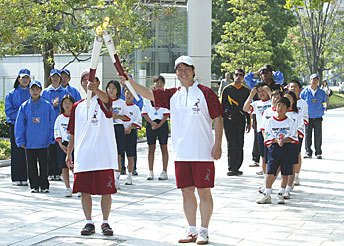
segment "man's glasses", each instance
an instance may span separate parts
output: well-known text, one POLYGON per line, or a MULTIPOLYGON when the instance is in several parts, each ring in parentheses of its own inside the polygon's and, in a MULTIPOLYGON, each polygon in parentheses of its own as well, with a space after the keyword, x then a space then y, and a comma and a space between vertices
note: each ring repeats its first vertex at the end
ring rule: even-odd
POLYGON ((260 74, 269 74, 271 72, 269 71, 264 70, 260 72, 262 73, 260 74))
POLYGON ((240 77, 238 76, 242 77, 245 75, 237 73, 233 75, 237 76, 235 77, 240 77))

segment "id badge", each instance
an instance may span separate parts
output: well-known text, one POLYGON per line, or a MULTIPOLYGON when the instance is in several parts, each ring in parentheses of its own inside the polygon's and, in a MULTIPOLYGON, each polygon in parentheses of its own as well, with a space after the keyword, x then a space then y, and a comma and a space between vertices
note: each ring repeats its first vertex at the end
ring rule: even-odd
POLYGON ((40 117, 32 117, 32 123, 40 123, 40 117))
POLYGON ((312 103, 317 103, 317 99, 312 99, 312 103))
POLYGON ((99 123, 98 119, 93 118, 91 121, 92 128, 93 127, 98 127, 99 123))

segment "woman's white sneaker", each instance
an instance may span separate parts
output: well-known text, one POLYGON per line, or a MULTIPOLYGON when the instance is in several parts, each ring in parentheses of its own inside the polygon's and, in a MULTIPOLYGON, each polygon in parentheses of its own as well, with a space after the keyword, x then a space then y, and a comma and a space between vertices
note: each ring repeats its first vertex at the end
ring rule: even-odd
POLYGON ((208 244, 209 239, 208 232, 207 230, 199 230, 199 231, 197 239, 196 244, 201 245, 208 244))
POLYGON ((68 197, 72 197, 72 189, 71 188, 67 188, 65 191, 65 195, 63 196, 68 197))
POLYGON ((147 180, 153 180, 154 179, 154 175, 153 171, 149 171, 149 173, 147 177, 147 180))
POLYGON ((185 237, 184 237, 181 239, 179 239, 178 243, 185 243, 196 242, 198 233, 196 232, 198 231, 191 231, 189 229, 186 233, 185 237))
POLYGON ((162 171, 158 179, 161 180, 167 180, 168 178, 168 176, 166 172, 164 171, 162 171))

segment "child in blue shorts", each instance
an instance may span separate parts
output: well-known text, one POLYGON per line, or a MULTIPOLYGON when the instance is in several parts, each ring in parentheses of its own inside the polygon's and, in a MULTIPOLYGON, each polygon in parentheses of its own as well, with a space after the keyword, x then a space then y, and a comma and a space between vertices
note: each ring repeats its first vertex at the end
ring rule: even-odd
POLYGON ((264 143, 268 148, 268 159, 266 184, 265 195, 264 197, 256 201, 259 204, 266 204, 271 202, 272 185, 278 170, 280 168, 282 177, 281 186, 277 197, 278 199, 278 204, 283 204, 284 200, 283 196, 288 180, 288 175, 293 174, 293 165, 291 144, 298 144, 297 131, 297 127, 293 120, 285 116, 290 105, 290 101, 284 97, 277 102, 276 112, 278 114, 269 119, 266 124, 264 132, 264 143))
POLYGON ((28 175, 30 184, 31 192, 35 193, 39 192, 39 187, 43 193, 49 193, 49 182, 47 177, 48 159, 48 148, 50 144, 54 144, 55 140, 53 135, 54 121, 54 115, 53 108, 50 103, 45 100, 40 96, 42 89, 41 83, 35 80, 30 83, 29 88, 31 98, 23 103, 19 109, 15 125, 15 138, 17 146, 25 149, 25 151, 28 169, 28 175), (37 163, 37 159, 39 163, 39 173, 38 175, 37 163))

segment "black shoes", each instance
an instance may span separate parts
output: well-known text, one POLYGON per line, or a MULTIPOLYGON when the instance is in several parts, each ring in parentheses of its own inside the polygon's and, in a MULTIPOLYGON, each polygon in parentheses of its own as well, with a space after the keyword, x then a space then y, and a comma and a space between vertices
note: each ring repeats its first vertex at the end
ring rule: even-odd
POLYGON ((87 223, 83 229, 82 228, 81 235, 90 235, 95 233, 95 228, 94 224, 88 223, 87 223))
POLYGON ((113 234, 113 231, 111 227, 110 227, 108 223, 105 223, 101 225, 101 227, 103 235, 110 236, 114 235, 113 234))
POLYGON ((227 172, 227 176, 240 176, 244 173, 243 172, 238 170, 236 171, 231 171, 227 172))

